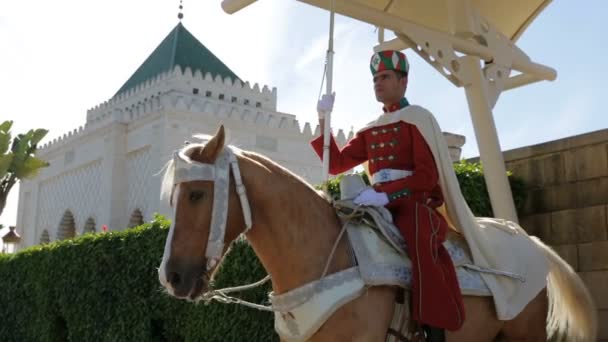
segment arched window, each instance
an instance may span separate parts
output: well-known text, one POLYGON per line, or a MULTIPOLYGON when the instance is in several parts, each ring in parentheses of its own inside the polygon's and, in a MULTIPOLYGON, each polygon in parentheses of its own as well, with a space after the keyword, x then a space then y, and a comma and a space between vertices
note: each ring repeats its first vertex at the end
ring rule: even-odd
POLYGON ((76 232, 75 227, 75 222, 74 217, 70 210, 66 210, 63 216, 58 229, 57 238, 59 240, 61 240, 74 237, 76 232))
POLYGON ((46 244, 50 243, 50 236, 48 232, 48 230, 44 229, 40 237, 40 244, 46 244))
POLYGON ((94 233, 96 232, 95 225, 95 220, 91 217, 89 217, 86 221, 83 229, 83 233, 94 233))
POLYGON ((130 228, 138 226, 144 223, 143 219, 143 215, 140 209, 135 209, 131 215, 128 226, 130 228))

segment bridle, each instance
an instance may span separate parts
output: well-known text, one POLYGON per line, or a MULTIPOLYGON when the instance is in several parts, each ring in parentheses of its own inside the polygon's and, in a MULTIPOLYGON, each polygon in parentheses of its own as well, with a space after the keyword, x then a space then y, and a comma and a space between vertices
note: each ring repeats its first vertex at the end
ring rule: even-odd
POLYGON ((243 185, 237 158, 234 152, 230 146, 226 146, 218 156, 213 164, 203 163, 193 160, 181 151, 175 151, 174 156, 174 173, 173 186, 170 201, 172 206, 173 194, 176 187, 181 183, 193 181, 214 181, 214 190, 212 216, 209 236, 206 249, 207 269, 214 267, 220 261, 225 245, 225 240, 230 182, 230 169, 234 178, 236 190, 239 197, 244 218, 245 226, 244 234, 252 228, 251 211, 244 184, 243 185))
MULTIPOLYGON (((214 183, 214 191, 211 223, 206 252, 207 264, 207 271, 212 268, 220 261, 225 245, 225 239, 229 199, 230 169, 234 178, 236 191, 239 197, 245 224, 243 234, 248 232, 252 227, 251 210, 235 153, 230 146, 226 146, 217 157, 214 163, 203 163, 193 160, 181 151, 175 151, 174 156, 174 174, 170 202, 173 206, 173 197, 176 187, 181 183, 193 181, 210 181, 214 183)), ((273 302, 270 306, 247 302, 238 298, 228 296, 228 293, 241 291, 260 286, 270 280, 270 275, 253 284, 210 291, 203 295, 202 300, 206 302, 214 300, 224 303, 236 303, 260 310, 283 313, 288 312, 293 308, 310 299, 318 291, 317 286, 310 287, 303 299, 296 301, 282 299, 285 303, 284 307, 279 307, 273 302)), ((345 230, 346 225, 344 225, 334 244, 320 279, 324 279, 327 274, 330 261, 345 230)), ((391 329, 386 333, 392 335, 400 341, 410 342, 410 340, 399 332, 391 329)), ((276 296, 278 303, 280 295, 276 296)))

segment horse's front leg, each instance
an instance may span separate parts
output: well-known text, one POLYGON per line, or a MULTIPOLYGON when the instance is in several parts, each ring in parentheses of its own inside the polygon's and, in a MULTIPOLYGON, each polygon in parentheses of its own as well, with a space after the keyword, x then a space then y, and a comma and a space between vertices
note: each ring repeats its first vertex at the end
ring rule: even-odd
POLYGON ((308 341, 313 342, 373 342, 384 341, 392 318, 396 293, 396 288, 389 286, 375 286, 369 288, 359 297, 339 309, 328 319, 314 336, 308 341))

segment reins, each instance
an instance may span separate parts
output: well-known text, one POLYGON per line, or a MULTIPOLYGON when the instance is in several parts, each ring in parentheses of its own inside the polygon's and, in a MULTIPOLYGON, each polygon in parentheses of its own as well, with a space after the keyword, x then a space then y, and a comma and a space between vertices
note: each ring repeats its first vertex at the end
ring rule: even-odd
MULTIPOLYGON (((235 297, 229 296, 228 293, 238 292, 255 288, 263 285, 271 279, 270 274, 256 282, 245 285, 212 290, 205 293, 198 299, 208 305, 212 300, 225 304, 237 304, 264 311, 277 312, 281 312, 288 311, 293 308, 283 308, 280 310, 275 309, 272 305, 265 305, 254 303, 235 297)), ((333 258, 338 245, 343 236, 349 222, 354 218, 362 214, 358 207, 349 214, 341 215, 343 224, 339 234, 334 243, 331 251, 329 255, 322 273, 319 279, 323 279, 327 274, 331 262, 333 258)), ((310 293, 302 302, 308 301, 316 291, 311 291, 310 293)), ((299 303, 293 303, 293 307, 299 305, 299 303)))

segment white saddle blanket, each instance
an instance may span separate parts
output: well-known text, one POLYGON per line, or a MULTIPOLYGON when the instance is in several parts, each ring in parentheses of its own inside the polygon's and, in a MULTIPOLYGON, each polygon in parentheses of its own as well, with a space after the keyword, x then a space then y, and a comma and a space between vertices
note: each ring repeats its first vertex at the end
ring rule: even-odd
MULTIPOLYGON (((392 223, 392 218, 386 208, 362 208, 369 216, 352 220, 347 226, 347 234, 358 265, 327 276, 280 295, 270 294, 270 300, 275 311, 275 329, 283 341, 294 342, 305 341, 319 329, 330 315, 346 303, 360 296, 367 286, 382 285, 392 285, 409 289, 412 277, 412 266, 407 254, 405 242, 399 231, 392 223), (373 223, 374 229, 368 223, 373 223)), ((516 273, 505 271, 482 268, 473 264, 469 249, 463 237, 455 233, 450 235, 444 244, 454 264, 462 294, 472 296, 491 296, 492 294, 481 273, 512 278, 516 284, 527 279, 516 273)), ((343 202, 337 206, 353 209, 362 209, 351 203, 343 202)), ((525 250, 520 250, 520 254, 525 254, 525 250)), ((502 229, 496 226, 497 231, 502 229)), ((483 223, 483 219, 478 219, 483 223)))
MULTIPOLYGON (((401 253, 391 246, 385 238, 376 230, 364 224, 351 223, 347 227, 348 235, 357 260, 361 276, 367 285, 394 285, 409 289, 412 277, 412 263, 405 253, 401 253)), ((490 296, 490 291, 477 270, 469 268, 472 264, 470 256, 464 241, 458 238, 445 241, 444 245, 451 257, 456 268, 457 276, 463 295, 490 296)))
MULTIPOLYGON (((404 239, 398 229, 393 223, 391 213, 385 207, 359 207, 350 200, 335 201, 335 206, 343 217, 354 210, 358 210, 359 214, 356 218, 350 219, 347 228, 349 238, 359 266, 362 277, 367 285, 395 285, 408 289, 411 283, 412 275, 411 262, 407 255, 407 247, 404 239)), ((499 270, 484 269, 474 265, 468 246, 464 238, 455 232, 449 232, 447 240, 444 245, 454 264, 461 291, 464 295, 491 296, 492 294, 480 272, 509 277, 522 281, 523 280, 519 275, 499 270)))
MULTIPOLYGON (((317 331, 327 318, 343 305, 361 295, 367 286, 380 285, 395 285, 406 289, 410 286, 412 274, 411 269, 411 262, 403 249, 395 249, 379 231, 365 224, 352 223, 347 226, 347 234, 356 257, 358 265, 330 275, 283 294, 279 295, 270 294, 269 298, 275 311, 275 329, 283 341, 294 342, 305 341, 317 331)), ((471 262, 467 247, 463 240, 457 238, 444 243, 455 265, 461 291, 464 295, 491 296, 490 291, 477 271, 467 268, 471 262)), ((395 236, 398 245, 399 237, 395 236)))

